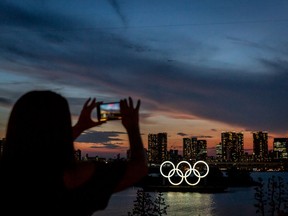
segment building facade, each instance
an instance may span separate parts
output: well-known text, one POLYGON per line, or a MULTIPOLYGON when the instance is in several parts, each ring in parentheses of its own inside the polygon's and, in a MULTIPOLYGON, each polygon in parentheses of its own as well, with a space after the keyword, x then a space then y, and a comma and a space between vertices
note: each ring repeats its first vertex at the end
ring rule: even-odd
POLYGON ((264 131, 255 131, 257 132, 253 132, 253 154, 256 160, 262 161, 268 159, 268 132, 264 131))
POLYGON ((191 138, 183 138, 183 159, 187 160, 191 160, 193 157, 192 141, 191 138))
POLYGON ((207 156, 207 140, 198 140, 197 137, 193 137, 191 138, 183 138, 183 159, 186 160, 206 160, 207 156))
POLYGON ((148 134, 148 162, 151 163, 159 164, 166 160, 167 158, 167 133, 160 133, 156 134, 148 134))
POLYGON ((244 154, 244 136, 242 132, 237 132, 229 131, 227 132, 222 132, 221 135, 221 143, 222 155, 222 159, 225 161, 240 161, 242 157, 244 154))
POLYGON ((273 145, 273 153, 274 159, 288 159, 288 138, 274 138, 273 145))

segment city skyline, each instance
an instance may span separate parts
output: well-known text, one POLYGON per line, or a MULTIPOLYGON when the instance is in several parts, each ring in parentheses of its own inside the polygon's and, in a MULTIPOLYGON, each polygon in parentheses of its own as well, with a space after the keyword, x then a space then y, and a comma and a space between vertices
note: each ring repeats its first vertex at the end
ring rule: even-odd
MULTIPOLYGON (((180 155, 182 155, 183 151, 183 145, 184 139, 190 139, 195 138, 198 140, 203 140, 207 141, 207 156, 216 156, 216 152, 217 146, 218 145, 222 143, 222 139, 221 137, 223 133, 236 133, 236 134, 240 133, 242 134, 242 138, 243 146, 244 153, 253 154, 253 139, 254 133, 267 133, 268 151, 272 151, 274 147, 273 145, 275 140, 280 139, 288 139, 288 136, 271 137, 267 131, 257 131, 247 132, 231 130, 226 130, 228 131, 223 131, 219 132, 219 136, 213 139, 211 137, 207 136, 196 136, 190 135, 192 136, 186 136, 182 135, 181 140, 180 138, 179 144, 175 145, 172 144, 173 140, 173 138, 171 142, 170 137, 169 133, 168 133, 164 131, 152 132, 149 133, 144 135, 142 133, 142 138, 144 142, 144 146, 147 150, 149 147, 149 135, 155 135, 164 133, 167 134, 167 151, 172 150, 178 150, 180 155), (247 144, 247 139, 249 143, 247 144), (249 137, 246 136, 249 135, 249 137)), ((116 157, 120 152, 122 156, 126 155, 128 148, 126 148, 121 151, 115 150, 116 151, 111 151, 109 155, 112 157, 116 157)), ((80 140, 83 138, 84 140, 89 139, 93 139, 93 136, 88 138, 85 133, 84 135, 78 139, 80 140)), ((95 153, 92 153, 92 156, 96 156, 95 155, 99 156, 99 152, 96 151, 95 153)), ((81 145, 77 145, 75 146, 81 148, 81 145)), ((88 152, 84 150, 85 155, 88 152)), ((100 152, 100 156, 103 155, 100 152)))
MULTIPOLYGON (((118 101, 129 96, 136 100, 141 98, 140 117, 140 126, 144 144, 147 148, 147 134, 165 131, 169 134, 169 148, 181 148, 183 137, 195 136, 207 139, 207 148, 212 150, 221 141, 220 136, 221 131, 235 131, 244 133, 245 144, 248 151, 252 149, 251 131, 269 131, 269 149, 272 149, 272 138, 288 136, 288 118, 286 94, 288 90, 287 77, 288 64, 287 59, 287 44, 288 2, 284 0, 271 1, 267 0, 237 1, 224 0, 186 1, 161 0, 156 2, 151 0, 127 1, 114 0, 84 1, 55 1, 11 0, 13 1, 0 1, 0 138, 4 137, 9 114, 14 103, 25 92, 36 89, 48 89, 58 92, 68 99, 74 124, 86 99, 92 97, 105 102, 118 101)), ((87 131, 75 141, 76 147, 92 154, 125 154, 128 147, 127 135, 120 121, 110 121, 105 124, 87 131)))

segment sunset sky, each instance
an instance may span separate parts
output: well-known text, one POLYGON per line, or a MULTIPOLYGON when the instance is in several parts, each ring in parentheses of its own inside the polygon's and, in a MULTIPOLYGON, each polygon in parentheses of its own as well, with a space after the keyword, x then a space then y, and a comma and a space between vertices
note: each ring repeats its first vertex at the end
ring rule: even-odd
MULTIPOLYGON (((221 141, 221 131, 244 131, 244 150, 252 152, 251 131, 268 131, 270 150, 274 137, 288 137, 288 102, 287 98, 288 86, 288 0, 156 0, 87 0, 83 1, 67 0, 9 0, 0 2, 0 138, 5 137, 6 124, 13 104, 25 92, 37 89, 57 91, 68 99, 74 123, 85 100, 90 97, 96 97, 98 101, 111 102, 130 96, 136 100, 141 98, 140 125, 144 143, 146 148, 148 133, 168 132, 168 149, 175 148, 181 152, 183 138, 195 136, 208 141, 208 155, 214 154, 215 145, 221 141)), ((127 135, 120 121, 112 121, 86 132, 77 139, 76 147, 89 155, 112 156, 118 153, 125 157, 127 147, 127 135)))

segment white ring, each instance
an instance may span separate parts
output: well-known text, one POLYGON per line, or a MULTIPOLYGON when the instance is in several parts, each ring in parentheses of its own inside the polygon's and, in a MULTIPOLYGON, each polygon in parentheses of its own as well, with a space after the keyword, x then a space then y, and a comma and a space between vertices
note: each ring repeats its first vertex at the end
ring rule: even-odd
POLYGON ((207 176, 209 172, 209 165, 204 161, 196 161, 192 168, 191 165, 188 161, 180 161, 175 168, 175 165, 170 161, 164 161, 160 166, 160 172, 163 177, 168 178, 169 182, 173 185, 179 185, 183 182, 184 178, 186 182, 188 185, 194 186, 198 184, 200 182, 201 178, 203 178, 207 176), (198 163, 202 163, 207 167, 206 172, 204 175, 200 175, 202 174, 195 168, 198 163), (162 171, 163 166, 168 163, 172 165, 173 168, 168 172, 168 175, 165 175, 162 171), (194 176, 198 177, 198 180, 194 183, 190 183, 187 178, 188 177, 191 175, 192 171, 193 171, 194 176), (175 171, 180 178, 181 176, 181 179, 178 183, 174 183, 171 179, 171 178, 175 173, 175 171), (186 164, 190 167, 189 168, 184 174, 180 168, 179 167, 179 166, 184 163, 186 164))
POLYGON ((160 169, 160 173, 161 173, 163 177, 168 178, 172 177, 173 176, 175 172, 175 168, 174 164, 170 161, 165 161, 161 164, 160 169), (164 174, 163 175, 162 168, 165 163, 168 163, 172 165, 173 167, 172 171, 173 169, 173 174, 172 172, 171 176, 169 175, 170 171, 168 174, 168 176, 164 174))
POLYGON ((193 169, 192 169, 195 176, 197 176, 199 178, 203 178, 207 176, 209 172, 209 168, 208 164, 204 161, 198 161, 193 165, 193 169), (207 171, 206 171, 205 175, 201 176, 202 175, 196 175, 194 171, 195 169, 196 171, 195 167, 197 163, 198 165, 198 163, 202 163, 207 167, 207 171))

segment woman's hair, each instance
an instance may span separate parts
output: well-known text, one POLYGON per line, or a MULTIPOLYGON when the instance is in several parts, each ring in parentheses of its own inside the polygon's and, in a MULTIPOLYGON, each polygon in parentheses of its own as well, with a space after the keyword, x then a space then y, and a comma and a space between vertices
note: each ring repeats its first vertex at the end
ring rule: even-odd
POLYGON ((55 166, 60 169, 70 166, 74 161, 74 152, 72 130, 70 110, 66 99, 60 95, 51 91, 32 91, 21 96, 15 104, 9 118, 6 136, 6 142, 3 151, 3 161, 25 163, 34 162, 39 165, 55 166))

